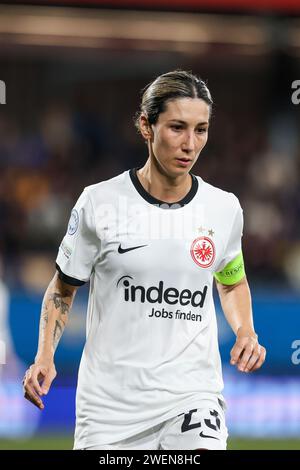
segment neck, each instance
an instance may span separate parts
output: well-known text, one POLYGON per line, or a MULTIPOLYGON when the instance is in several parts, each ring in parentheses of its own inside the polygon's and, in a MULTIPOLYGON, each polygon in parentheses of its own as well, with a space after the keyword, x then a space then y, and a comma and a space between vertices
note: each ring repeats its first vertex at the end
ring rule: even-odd
POLYGON ((191 188, 192 178, 190 174, 186 174, 173 177, 167 174, 162 167, 160 167, 156 159, 151 159, 150 156, 145 164, 137 173, 139 179, 145 190, 155 198, 165 202, 172 203, 177 202, 184 198, 191 188))

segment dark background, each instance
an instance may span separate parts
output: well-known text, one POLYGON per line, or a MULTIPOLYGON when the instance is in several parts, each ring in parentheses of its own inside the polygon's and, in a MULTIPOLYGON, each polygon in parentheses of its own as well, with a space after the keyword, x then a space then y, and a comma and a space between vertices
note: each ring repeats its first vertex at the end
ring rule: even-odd
POLYGON ((214 107, 208 143, 193 170, 208 182, 236 194, 244 210, 245 221, 243 248, 247 273, 252 290, 255 322, 261 343, 268 348, 267 364, 257 374, 245 377, 228 367, 229 353, 234 339, 218 307, 220 342, 226 386, 225 393, 229 406, 228 423, 232 435, 277 438, 283 436, 298 437, 300 430, 300 387, 297 349, 300 345, 299 295, 300 287, 300 194, 299 105, 292 102, 292 83, 300 78, 300 3, 291 1, 268 2, 216 1, 160 1, 52 2, 14 2, 0 5, 0 79, 6 83, 6 105, 0 105, 0 254, 2 279, 0 293, 0 340, 6 344, 6 364, 0 367, 0 436, 16 438, 58 429, 62 432, 71 432, 74 418, 74 390, 85 330, 86 287, 80 290, 70 321, 57 353, 58 377, 49 396, 47 410, 40 416, 22 399, 20 383, 25 370, 35 357, 40 306, 44 290, 53 274, 57 250, 65 231, 71 209, 84 186, 106 179, 134 166, 142 165, 147 157, 146 148, 133 124, 143 87, 161 73, 178 68, 191 70, 206 81, 214 99, 214 107))

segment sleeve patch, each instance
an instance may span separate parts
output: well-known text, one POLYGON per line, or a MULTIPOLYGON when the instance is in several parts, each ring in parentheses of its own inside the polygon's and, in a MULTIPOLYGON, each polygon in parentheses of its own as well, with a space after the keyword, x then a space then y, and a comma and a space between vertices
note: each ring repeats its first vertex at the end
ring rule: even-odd
POLYGON ((79 217, 78 213, 76 209, 73 209, 71 213, 70 219, 68 225, 68 234, 70 235, 74 235, 76 232, 78 228, 79 224, 79 217))
POLYGON ((60 247, 64 254, 67 259, 69 259, 72 253, 72 248, 68 246, 64 240, 63 240, 60 246, 60 247))

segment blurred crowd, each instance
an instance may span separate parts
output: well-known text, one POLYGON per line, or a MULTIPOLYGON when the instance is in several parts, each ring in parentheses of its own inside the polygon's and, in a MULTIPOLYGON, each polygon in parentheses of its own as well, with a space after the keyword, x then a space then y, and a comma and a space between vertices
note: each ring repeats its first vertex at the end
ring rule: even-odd
MULTIPOLYGON (((39 289, 46 285, 54 265, 56 252, 66 229, 70 211, 84 186, 106 179, 134 166, 142 165, 147 156, 147 150, 133 124, 133 118, 139 102, 140 90, 152 77, 145 81, 129 80, 120 88, 120 82, 108 81, 104 83, 76 84, 67 95, 54 99, 45 92, 34 112, 26 115, 18 114, 18 108, 0 107, 0 253, 4 261, 6 281, 15 286, 27 286, 39 289)), ((225 87, 214 77, 211 90, 216 102, 210 130, 209 141, 193 171, 210 183, 235 193, 239 198, 244 211, 245 221, 243 244, 248 275, 257 281, 274 281, 300 288, 300 159, 299 140, 300 122, 294 105, 272 107, 269 96, 262 97, 259 80, 249 94, 249 89, 225 87)))

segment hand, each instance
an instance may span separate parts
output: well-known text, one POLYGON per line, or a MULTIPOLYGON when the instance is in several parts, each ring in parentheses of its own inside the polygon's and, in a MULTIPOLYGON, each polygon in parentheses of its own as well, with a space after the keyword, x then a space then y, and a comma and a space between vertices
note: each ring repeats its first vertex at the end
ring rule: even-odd
POLYGON ((237 366, 238 370, 242 372, 252 372, 260 368, 265 361, 266 353, 266 349, 258 343, 258 339, 256 334, 252 330, 251 332, 247 331, 241 327, 238 329, 236 342, 231 351, 231 359, 230 363, 237 366))
POLYGON ((30 367, 26 372, 24 377, 23 382, 24 397, 31 402, 40 409, 44 409, 44 405, 40 397, 47 394, 52 382, 56 376, 55 366, 52 360, 50 361, 38 362, 30 366, 30 367))

